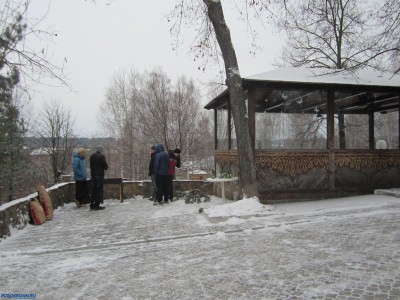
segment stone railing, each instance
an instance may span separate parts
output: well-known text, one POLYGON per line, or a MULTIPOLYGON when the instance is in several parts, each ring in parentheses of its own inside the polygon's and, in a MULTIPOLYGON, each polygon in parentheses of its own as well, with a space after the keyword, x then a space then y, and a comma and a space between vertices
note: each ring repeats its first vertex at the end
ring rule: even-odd
MULTIPOLYGON (((34 198, 38 197, 38 193, 34 193, 24 198, 14 200, 4 204, 0 206, 0 239, 10 235, 13 229, 22 229, 30 222, 29 207, 29 201, 34 198)), ((62 206, 66 203, 73 201, 75 185, 74 183, 60 183, 62 184, 57 184, 48 189, 47 190, 52 200, 53 210, 60 206, 62 206)))
MULTIPOLYGON (((31 222, 29 211, 29 201, 39 195, 35 193, 23 198, 14 200, 0 206, 0 240, 11 235, 13 230, 19 230, 24 228, 27 224, 31 222)), ((121 202, 125 199, 133 198, 134 196, 141 195, 147 199, 152 193, 152 185, 150 181, 124 181, 116 179, 111 179, 105 182, 104 189, 104 197, 107 199, 119 199, 121 202)), ((57 184, 47 189, 52 201, 53 209, 63 205, 74 201, 75 195, 75 182, 57 184)), ((176 180, 174 183, 174 191, 183 191, 195 189, 201 189, 210 194, 213 192, 212 184, 199 180, 176 180)))

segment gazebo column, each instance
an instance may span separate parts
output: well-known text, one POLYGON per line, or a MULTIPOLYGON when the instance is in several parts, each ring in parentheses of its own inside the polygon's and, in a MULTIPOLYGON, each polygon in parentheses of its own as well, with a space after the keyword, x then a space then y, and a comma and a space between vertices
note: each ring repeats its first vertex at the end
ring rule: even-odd
POLYGON ((214 140, 215 150, 219 149, 218 148, 218 121, 217 110, 218 109, 214 108, 214 140))
POLYGON ((399 106, 398 113, 398 123, 399 121, 398 128, 398 147, 400 150, 400 93, 398 96, 398 102, 399 106))
POLYGON ((371 111, 368 113, 369 133, 369 149, 375 149, 375 139, 374 130, 375 126, 374 117, 374 113, 375 112, 371 111))
POLYGON ((332 90, 328 90, 328 96, 327 115, 327 145, 329 157, 329 164, 328 168, 329 176, 329 189, 334 191, 335 187, 335 166, 334 143, 334 91, 332 90))
POLYGON ((232 149, 232 120, 231 103, 229 99, 228 104, 227 122, 227 126, 228 142, 228 148, 229 150, 232 149))
POLYGON ((254 88, 249 88, 248 91, 248 120, 250 135, 252 142, 253 150, 255 150, 255 105, 256 101, 255 90, 254 88))
POLYGON ((338 123, 339 141, 339 149, 346 149, 346 144, 345 121, 345 117, 343 113, 338 113, 338 123))

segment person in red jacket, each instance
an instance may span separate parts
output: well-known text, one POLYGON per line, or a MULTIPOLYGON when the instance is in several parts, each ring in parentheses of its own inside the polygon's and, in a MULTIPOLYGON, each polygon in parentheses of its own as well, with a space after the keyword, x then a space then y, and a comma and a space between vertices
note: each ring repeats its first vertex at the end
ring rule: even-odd
POLYGON ((168 179, 168 199, 169 201, 173 201, 173 181, 175 174, 175 168, 180 168, 181 164, 180 157, 180 152, 181 152, 179 148, 174 149, 176 150, 170 150, 169 153, 169 160, 168 179))

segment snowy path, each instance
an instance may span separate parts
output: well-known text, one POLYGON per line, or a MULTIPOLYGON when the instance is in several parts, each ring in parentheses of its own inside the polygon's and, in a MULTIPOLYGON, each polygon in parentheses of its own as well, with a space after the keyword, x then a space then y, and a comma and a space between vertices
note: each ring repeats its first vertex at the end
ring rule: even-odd
MULTIPOLYGON (((30 226, 0 243, 0 293, 36 293, 38 299, 331 299, 400 299, 400 199, 384 196, 366 196, 338 200, 276 205, 276 211, 265 216, 246 219, 231 218, 224 223, 211 224, 204 215, 198 213, 198 205, 186 205, 181 200, 168 205, 154 207, 150 201, 140 198, 122 202, 108 200, 104 211, 90 211, 86 208, 77 209, 72 203, 56 210, 54 220, 39 226, 30 226)), ((209 206, 221 203, 221 198, 213 198, 209 206)))

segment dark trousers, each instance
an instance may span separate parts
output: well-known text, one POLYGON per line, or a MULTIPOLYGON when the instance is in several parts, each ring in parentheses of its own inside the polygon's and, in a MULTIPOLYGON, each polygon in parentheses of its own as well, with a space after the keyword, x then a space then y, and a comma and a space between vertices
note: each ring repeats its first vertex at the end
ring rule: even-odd
POLYGON ((151 177, 153 189, 152 197, 155 202, 157 195, 157 188, 156 179, 156 175, 152 174, 151 177))
POLYGON ((78 200, 80 204, 85 204, 86 201, 85 200, 87 196, 88 192, 88 185, 86 180, 84 181, 77 181, 75 182, 76 192, 76 200, 78 200))
POLYGON ((156 176, 157 194, 156 192, 157 197, 157 201, 160 202, 164 201, 167 202, 168 200, 168 175, 158 175, 156 176))
POLYGON ((167 191, 168 197, 172 202, 173 196, 173 179, 174 175, 168 175, 168 189, 167 191))
POLYGON ((103 203, 103 190, 104 180, 104 176, 95 176, 91 179, 92 181, 92 192, 91 196, 92 196, 91 206, 96 207, 100 205, 100 203, 103 203))

